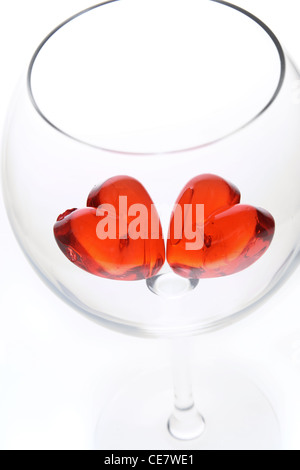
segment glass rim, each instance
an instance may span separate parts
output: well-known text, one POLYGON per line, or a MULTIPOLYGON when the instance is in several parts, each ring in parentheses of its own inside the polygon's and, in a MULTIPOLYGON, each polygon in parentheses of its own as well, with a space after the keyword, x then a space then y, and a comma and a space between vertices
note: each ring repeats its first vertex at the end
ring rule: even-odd
POLYGON ((36 60, 45 45, 58 31, 71 22, 81 16, 107 4, 114 3, 121 0, 105 0, 81 11, 73 15, 61 23, 47 35, 39 45, 31 59, 27 73, 27 88, 30 100, 33 106, 41 118, 56 131, 75 142, 105 152, 117 155, 146 156, 180 154, 194 151, 214 145, 238 133, 252 124, 266 112, 276 100, 282 88, 286 74, 286 60, 283 48, 277 37, 269 27, 261 20, 253 14, 238 6, 223 0, 208 0, 223 5, 233 9, 243 14, 256 23, 265 31, 272 41, 278 52, 280 63, 280 72, 278 84, 273 95, 264 107, 252 118, 234 130, 218 138, 195 146, 174 150, 158 152, 134 152, 111 149, 85 141, 65 131, 52 122, 40 108, 34 96, 32 85, 32 74, 36 60))

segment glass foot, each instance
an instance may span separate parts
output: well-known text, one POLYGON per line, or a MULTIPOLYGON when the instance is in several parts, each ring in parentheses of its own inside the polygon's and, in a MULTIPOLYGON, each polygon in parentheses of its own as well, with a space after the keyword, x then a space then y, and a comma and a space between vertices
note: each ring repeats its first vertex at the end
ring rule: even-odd
POLYGON ((175 409, 169 420, 168 425, 168 429, 170 433, 174 438, 185 441, 189 441, 197 439, 201 437, 205 430, 205 420, 198 411, 195 406, 194 406, 187 410, 175 409))
POLYGON ((192 413, 192 419, 189 427, 186 419, 183 431, 174 419, 172 380, 170 371, 166 370, 152 374, 140 376, 118 392, 109 405, 105 407, 97 425, 95 449, 116 450, 276 450, 281 449, 281 437, 279 421, 268 399, 260 389, 252 381, 240 374, 220 367, 202 371, 200 376, 195 378, 194 395, 197 409, 201 412, 200 419, 193 420, 196 414, 192 413), (169 430, 176 429, 176 438, 169 430), (180 439, 182 430, 185 441, 180 439), (190 440, 187 439, 187 432, 190 432, 190 440), (202 414, 206 423, 201 419, 202 414))

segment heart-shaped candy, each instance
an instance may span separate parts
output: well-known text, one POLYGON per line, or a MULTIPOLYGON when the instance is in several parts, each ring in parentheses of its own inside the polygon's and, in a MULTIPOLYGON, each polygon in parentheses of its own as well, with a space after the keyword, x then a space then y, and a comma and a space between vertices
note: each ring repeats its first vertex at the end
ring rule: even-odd
POLYGON ((108 180, 102 185, 93 189, 88 199, 88 208, 68 211, 60 216, 54 227, 54 234, 58 245, 67 258, 76 265, 92 274, 109 279, 130 281, 150 278, 158 273, 165 261, 165 248, 161 225, 158 214, 152 201, 146 190, 137 180, 127 176, 120 176, 108 180))
POLYGON ((194 279, 207 278, 212 278, 230 275, 244 270, 254 263, 264 254, 271 244, 275 230, 275 222, 271 214, 264 210, 245 205, 240 205, 240 194, 236 187, 221 178, 214 175, 202 175, 193 179, 186 185, 178 199, 171 220, 167 251, 167 259, 174 272, 183 277, 194 279), (183 214, 190 214, 191 219, 190 223, 195 234, 195 239, 186 236, 185 231, 188 222, 185 218, 180 232, 176 226, 176 210, 180 207, 183 214), (204 214, 199 222, 196 218, 196 205, 204 205, 204 214), (193 249, 191 244, 196 241, 196 234, 203 238, 199 248, 193 249), (185 212, 185 204, 189 209, 185 212))

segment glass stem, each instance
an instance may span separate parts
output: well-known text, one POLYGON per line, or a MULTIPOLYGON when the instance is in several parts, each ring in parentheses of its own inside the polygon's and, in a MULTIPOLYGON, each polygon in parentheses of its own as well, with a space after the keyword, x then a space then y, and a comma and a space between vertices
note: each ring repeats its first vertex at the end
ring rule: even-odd
POLYGON ((168 426, 170 434, 177 439, 184 440, 193 440, 199 438, 205 430, 205 422, 203 418, 196 408, 193 395, 192 379, 190 367, 190 345, 187 339, 179 339, 172 342, 173 372, 175 403, 174 410, 169 420, 168 426))

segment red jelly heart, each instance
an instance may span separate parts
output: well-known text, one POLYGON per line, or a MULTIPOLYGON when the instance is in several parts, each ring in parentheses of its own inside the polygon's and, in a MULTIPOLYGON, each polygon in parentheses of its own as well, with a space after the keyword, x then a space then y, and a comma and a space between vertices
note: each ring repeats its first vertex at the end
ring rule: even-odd
POLYGON ((275 222, 272 216, 267 211, 244 205, 239 205, 240 199, 240 193, 235 187, 219 177, 211 175, 202 175, 194 179, 185 187, 178 200, 177 204, 183 208, 185 203, 191 205, 193 228, 195 232, 204 229, 204 243, 200 249, 186 249, 193 240, 186 239, 184 223, 182 229, 182 235, 180 239, 174 236, 175 209, 172 215, 167 253, 167 258, 170 265, 175 272, 184 277, 194 279, 219 277, 233 274, 242 271, 257 261, 270 246, 275 232, 275 222), (204 216, 202 220, 202 227, 198 226, 195 219, 195 208, 197 204, 204 204, 204 216))
MULTIPOLYGON (((193 178, 185 187, 177 200, 170 224, 169 237, 169 249, 183 240, 184 236, 185 220, 184 216, 185 212, 185 206, 189 205, 193 210, 197 204, 204 204, 204 221, 215 212, 224 210, 235 205, 240 203, 241 195, 239 191, 234 185, 230 184, 222 178, 214 175, 206 174, 193 178), (175 228, 176 221, 175 212, 178 208, 179 205, 181 209, 180 219, 182 220, 182 225, 181 230, 178 231, 178 227, 175 228)), ((183 244, 180 243, 181 250, 185 251, 183 244)), ((192 215, 195 219, 195 214, 192 215)))
POLYGON ((125 176, 120 176, 107 181, 101 186, 94 188, 88 199, 88 208, 78 210, 68 211, 59 218, 54 228, 54 234, 59 247, 69 260, 79 267, 95 275, 116 280, 137 280, 150 278, 158 273, 165 261, 165 249, 161 226, 158 214, 149 195, 143 186, 135 179, 125 176))

